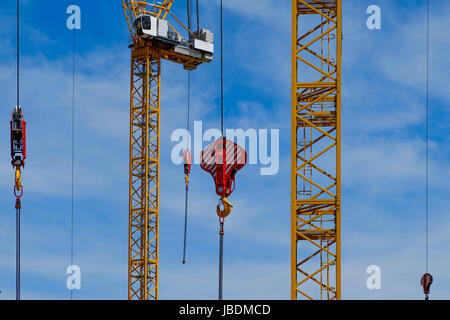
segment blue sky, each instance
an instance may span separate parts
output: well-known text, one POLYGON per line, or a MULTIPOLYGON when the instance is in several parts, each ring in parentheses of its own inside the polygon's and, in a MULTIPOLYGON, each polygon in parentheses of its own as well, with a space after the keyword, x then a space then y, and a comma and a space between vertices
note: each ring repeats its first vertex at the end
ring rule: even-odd
MULTIPOLYGON (((28 159, 23 178, 25 193, 23 201, 22 292, 25 299, 69 299, 65 270, 70 263, 71 121, 71 34, 65 27, 67 5, 78 4, 82 11, 82 30, 78 32, 75 189, 75 261, 82 269, 82 290, 74 293, 75 299, 127 299, 129 55, 127 28, 120 1, 74 1, 22 0, 22 103, 28 123, 28 159)), ((423 299, 418 281, 424 271, 425 147, 425 0, 349 0, 344 2, 343 83, 343 234, 343 299, 423 299), (382 30, 372 32, 366 28, 366 7, 376 3, 382 8, 382 30), (382 269, 382 291, 369 291, 366 287, 366 268, 374 263, 382 269)), ((237 188, 231 199, 235 208, 226 226, 225 277, 225 297, 231 299, 289 299, 290 237, 290 1, 246 0, 228 0, 225 4, 225 123, 227 127, 280 129, 280 173, 275 176, 260 176, 258 166, 249 166, 237 176, 237 188)), ((214 212, 217 199, 210 176, 197 167, 193 168, 191 194, 188 265, 181 266, 184 194, 183 169, 170 162, 170 133, 185 126, 187 73, 180 66, 165 62, 163 66, 160 258, 160 298, 165 299, 215 299, 217 292, 217 219, 214 212)), ((445 0, 433 0, 431 12, 431 96, 430 271, 435 279, 432 289, 433 298, 450 299, 450 276, 446 267, 450 263, 449 169, 450 157, 448 72, 450 65, 448 36, 450 7, 445 0)), ((0 72, 3 119, 0 123, 0 160, 0 299, 14 299, 15 223, 12 189, 13 171, 9 164, 9 114, 15 103, 15 1, 3 1, 0 10, 0 72)), ((219 127, 219 65, 217 60, 193 72, 193 119, 203 121, 205 128, 219 127)), ((202 26, 218 34, 219 10, 213 1, 202 1, 202 26)), ((176 0, 173 8, 183 16, 186 3, 176 0)))

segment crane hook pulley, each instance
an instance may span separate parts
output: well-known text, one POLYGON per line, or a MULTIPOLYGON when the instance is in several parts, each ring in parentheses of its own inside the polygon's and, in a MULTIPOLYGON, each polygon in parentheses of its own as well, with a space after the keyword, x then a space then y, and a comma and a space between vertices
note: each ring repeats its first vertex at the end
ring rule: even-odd
POLYGON ((431 274, 427 273, 426 273, 422 276, 421 280, 421 284, 423 288, 425 296, 425 300, 429 300, 430 289, 431 285, 433 282, 433 278, 431 274))
POLYGON ((186 190, 188 190, 189 186, 189 181, 190 183, 189 177, 191 170, 192 162, 192 158, 191 153, 189 149, 186 149, 183 153, 183 158, 184 168, 185 178, 186 190))
POLYGON ((25 167, 26 151, 26 122, 24 119, 23 111, 20 106, 16 106, 13 110, 10 123, 10 132, 11 154, 11 163, 15 171, 14 193, 20 192, 23 193, 22 181, 21 176, 21 168, 25 167))
POLYGON ((201 154, 201 168, 212 175, 216 188, 216 194, 223 199, 229 197, 235 189, 235 179, 237 172, 241 170, 247 163, 247 154, 245 150, 237 144, 222 137, 208 146, 201 154))

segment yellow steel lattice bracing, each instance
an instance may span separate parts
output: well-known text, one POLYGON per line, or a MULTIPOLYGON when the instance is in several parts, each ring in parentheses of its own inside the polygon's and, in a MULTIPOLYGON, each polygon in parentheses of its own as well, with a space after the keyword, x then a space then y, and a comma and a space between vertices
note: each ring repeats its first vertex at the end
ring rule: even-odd
POLYGON ((130 123, 130 159, 129 240, 129 299, 137 299, 141 300, 158 299, 158 253, 159 231, 159 167, 160 157, 159 153, 160 135, 160 81, 161 63, 160 59, 152 59, 147 48, 132 51, 131 96, 130 123))
POLYGON ((128 269, 128 300, 157 300, 159 291, 159 184, 160 155, 161 59, 181 64, 190 71, 201 64, 212 60, 212 54, 208 55, 186 46, 187 40, 197 38, 170 10, 175 0, 163 0, 155 2, 134 0, 122 0, 122 4, 131 36, 131 81, 130 114, 130 156, 129 179, 129 246, 128 269), (165 20, 170 17, 172 21, 167 21, 168 27, 172 33, 177 35, 179 46, 170 41, 139 37, 137 32, 133 26, 136 20, 143 15, 151 16, 159 20, 165 20), (190 36, 183 38, 181 29, 190 36), (175 28, 176 23, 179 29, 175 28))
POLYGON ((341 201, 341 177, 340 166, 341 152, 341 55, 342 29, 341 0, 292 0, 292 117, 291 226, 291 299, 315 299, 332 300, 341 298, 341 243, 340 239, 341 201))

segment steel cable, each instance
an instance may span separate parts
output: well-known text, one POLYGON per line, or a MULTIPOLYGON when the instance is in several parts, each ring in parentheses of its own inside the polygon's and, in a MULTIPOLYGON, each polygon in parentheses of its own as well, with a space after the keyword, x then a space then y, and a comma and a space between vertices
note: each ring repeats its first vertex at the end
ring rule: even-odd
POLYGON ((223 300, 223 260, 224 242, 224 228, 223 230, 224 225, 223 220, 220 224, 220 240, 219 259, 219 300, 223 300))
MULTIPOLYGON (((224 137, 224 87, 223 64, 224 66, 223 57, 223 0, 220 0, 220 35, 221 47, 220 67, 221 89, 221 127, 222 137, 224 137)), ((224 239, 224 222, 222 219, 220 222, 220 234, 219 257, 219 300, 223 300, 223 261, 224 239)))
POLYGON ((430 125, 430 95, 429 91, 430 75, 430 49, 429 51, 430 43, 430 4, 429 0, 427 0, 426 6, 427 4, 426 33, 426 60, 427 58, 426 65, 426 164, 425 177, 426 181, 425 194, 425 265, 426 273, 422 277, 420 282, 423 287, 424 292, 425 296, 425 301, 429 299, 430 288, 433 281, 432 275, 428 273, 429 267, 429 177, 430 149, 429 151, 430 137, 429 131, 430 125))
POLYGON ((186 186, 185 201, 185 216, 184 235, 184 239, 183 258, 183 264, 186 264, 186 252, 187 240, 187 236, 188 210, 188 189, 186 186))
POLYGON ((221 0, 220 3, 220 32, 221 50, 220 65, 221 91, 221 126, 222 138, 224 135, 224 88, 223 81, 224 83, 223 76, 223 25, 223 0, 221 0))
POLYGON ((427 55, 426 60, 427 58, 426 68, 427 72, 426 87, 426 273, 428 273, 429 261, 429 36, 430 14, 430 5, 429 0, 427 0, 427 55))
MULTIPOLYGON (((20 287, 21 279, 21 275, 20 271, 21 267, 20 252, 21 223, 20 210, 20 200, 18 197, 16 200, 16 301, 21 299, 20 287)), ((17 107, 20 108, 20 11, 19 0, 17 0, 17 107)))
MULTIPOLYGON (((185 210, 184 233, 183 256, 182 264, 186 264, 186 257, 187 239, 187 235, 188 213, 188 199, 189 187, 188 182, 186 179, 185 202, 185 210)), ((190 111, 191 89, 191 71, 188 71, 187 100, 187 131, 190 132, 190 111)), ((188 26, 190 32, 191 30, 191 5, 190 0, 187 0, 187 4, 188 26)), ((188 37, 191 37, 190 33, 188 37)), ((188 146, 186 146, 187 151, 188 146)), ((183 159, 184 161, 187 159, 183 159)))
POLYGON ((197 33, 201 32, 200 31, 200 23, 199 8, 199 0, 196 0, 196 8, 197 24, 197 33))
MULTIPOLYGON (((74 262, 74 169, 75 165, 74 161, 75 157, 75 74, 76 52, 76 44, 75 29, 73 29, 73 40, 72 61, 73 65, 72 66, 72 145, 71 168, 71 267, 74 262)), ((70 299, 73 300, 73 288, 70 291, 70 299)))

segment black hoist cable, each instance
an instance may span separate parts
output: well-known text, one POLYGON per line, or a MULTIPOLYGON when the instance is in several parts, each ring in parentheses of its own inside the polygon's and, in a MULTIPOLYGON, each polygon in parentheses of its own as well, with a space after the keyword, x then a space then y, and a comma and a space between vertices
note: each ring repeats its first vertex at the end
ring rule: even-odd
POLYGON ((223 66, 223 16, 223 0, 220 0, 220 35, 221 47, 220 68, 221 88, 221 126, 222 138, 224 135, 224 93, 223 66))
MULTIPOLYGON (((221 125, 222 139, 224 136, 224 101, 223 78, 223 0, 220 0, 220 27, 221 49, 220 67, 221 69, 220 73, 221 81, 221 125)), ((220 218, 220 228, 219 237, 220 237, 219 252, 219 300, 223 300, 223 261, 224 239, 224 220, 220 218)))
MULTIPOLYGON (((185 209, 184 232, 183 255, 182 263, 186 265, 186 259, 187 237, 188 213, 188 205, 189 183, 189 176, 188 178, 189 173, 186 169, 186 165, 185 153, 183 159, 185 167, 185 209)), ((191 71, 188 71, 187 97, 187 123, 186 127, 188 132, 190 131, 190 111, 191 89, 191 71)), ((191 31, 191 4, 190 0, 187 0, 187 5, 188 27, 190 33, 191 31)), ((191 39, 191 35, 189 32, 189 36, 191 39)), ((185 151, 187 153, 187 145, 185 151)))
MULTIPOLYGON (((189 185, 189 181, 188 172, 186 169, 186 160, 185 155, 183 155, 183 159, 185 167, 185 176, 186 174, 185 181, 185 211, 184 232, 184 236, 183 255, 183 259, 182 263, 186 265, 186 258, 187 236, 188 214, 188 203, 189 185)), ((190 129, 190 112, 191 78, 191 71, 188 71, 188 82, 187 115, 187 130, 189 133, 190 129)))
POLYGON ((223 300, 223 259, 224 239, 224 222, 222 219, 220 222, 220 230, 219 234, 220 238, 219 260, 219 300, 223 300))
POLYGON ((197 11, 197 34, 200 34, 200 10, 198 4, 198 0, 196 1, 197 11))
MULTIPOLYGON (((192 24, 192 8, 191 1, 189 0, 187 0, 187 9, 188 23, 188 27, 189 31, 193 31, 191 30, 192 24)), ((196 15, 197 29, 197 33, 199 33, 200 29, 200 25, 199 6, 199 2, 200 1, 196 0, 196 15)), ((191 35, 188 36, 191 38, 191 35)))
POLYGON ((201 32, 200 31, 200 22, 199 7, 199 0, 196 0, 196 9, 197 25, 197 33, 201 32))
POLYGON ((20 13, 19 8, 20 8, 19 4, 19 0, 17 0, 17 79, 17 106, 20 106, 20 43, 19 39, 20 33, 20 13))
POLYGON ((428 274, 429 241, 429 198, 429 0, 427 0, 427 63, 426 70, 427 68, 426 93, 426 271, 428 274))
POLYGON ((429 106, 430 96, 429 92, 430 74, 430 65, 429 61, 430 53, 430 10, 430 4, 429 0, 427 0, 427 17, 426 21, 427 27, 426 46, 427 50, 426 57, 427 61, 426 62, 426 172, 425 177, 426 175, 425 206, 425 267, 426 273, 422 277, 420 281, 425 295, 425 300, 429 300, 430 287, 433 282, 433 278, 431 274, 429 274, 429 160, 430 156, 429 147, 430 142, 429 127, 429 118, 430 110, 429 106))
POLYGON ((190 0, 187 0, 187 15, 188 25, 189 35, 189 39, 191 39, 191 4, 190 0))
POLYGON ((184 231, 184 238, 183 257, 183 264, 186 264, 186 256, 187 238, 187 233, 188 215, 188 188, 186 185, 185 198, 185 212, 184 231))
POLYGON ((21 201, 20 197, 16 197, 16 203, 15 207, 16 211, 16 300, 20 300, 21 299, 20 288, 20 246, 21 230, 20 226, 21 222, 21 201))
MULTIPOLYGON (((73 39, 72 62, 72 143, 71 166, 71 253, 70 251, 71 266, 75 265, 74 264, 74 182, 75 160, 75 83, 76 61, 76 30, 75 28, 72 30, 73 34, 73 39)), ((73 290, 71 287, 70 294, 70 299, 73 300, 73 290)))
MULTIPOLYGON (((20 280, 21 278, 21 255, 20 251, 21 243, 21 202, 20 197, 16 196, 16 203, 15 207, 16 211, 16 300, 21 300, 21 292, 20 294, 21 284, 20 280)), ((20 108, 20 9, 19 0, 17 0, 17 107, 20 108)))

